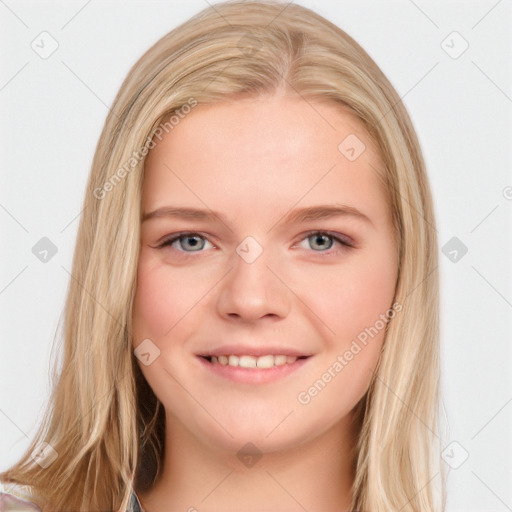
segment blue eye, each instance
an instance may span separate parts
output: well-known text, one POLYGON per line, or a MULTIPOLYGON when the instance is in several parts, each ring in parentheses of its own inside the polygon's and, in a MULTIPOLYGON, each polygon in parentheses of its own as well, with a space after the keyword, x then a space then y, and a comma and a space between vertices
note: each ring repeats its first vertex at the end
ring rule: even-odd
MULTIPOLYGON (((163 241, 157 248, 162 249, 169 246, 174 248, 176 251, 186 253, 201 252, 207 243, 213 246, 203 235, 195 232, 179 233, 163 241), (178 247, 173 247, 177 241, 178 247)), ((340 236, 336 236, 327 232, 319 231, 313 231, 308 233, 301 241, 310 240, 310 246, 314 252, 330 254, 330 250, 336 243, 346 249, 354 247, 350 240, 340 236)))
POLYGON ((330 249, 334 243, 333 238, 328 235, 319 233, 311 235, 306 238, 312 243, 312 247, 315 248, 314 245, 321 250, 326 249, 330 249), (326 242, 328 246, 326 248, 326 242))
POLYGON ((204 246, 206 241, 205 237, 196 233, 182 233, 182 234, 172 237, 166 240, 157 247, 162 248, 168 246, 172 246, 174 242, 178 241, 181 247, 181 252, 199 252, 204 246), (189 251, 187 247, 193 249, 189 251), (200 241, 203 240, 203 243, 200 241))
POLYGON ((349 248, 353 247, 349 240, 334 235, 327 232, 319 231, 314 231, 307 234, 303 240, 310 240, 310 245, 315 252, 321 252, 321 253, 329 251, 336 243, 340 244, 344 248, 349 248), (314 246, 317 246, 316 250, 314 246), (329 244, 329 239, 331 241, 329 244))

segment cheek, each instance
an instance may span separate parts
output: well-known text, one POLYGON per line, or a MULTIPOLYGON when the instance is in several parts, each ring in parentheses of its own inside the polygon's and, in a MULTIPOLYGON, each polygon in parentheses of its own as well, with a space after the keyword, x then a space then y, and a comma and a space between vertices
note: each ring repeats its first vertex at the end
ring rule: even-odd
MULTIPOLYGON (((165 317, 164 312, 165 307, 163 286, 149 273, 145 273, 143 268, 141 272, 139 265, 139 271, 137 279, 137 286, 133 308, 133 337, 136 342, 140 341, 145 338, 153 338, 156 333, 162 332, 165 327, 164 322, 165 317)), ((167 318, 167 322, 171 319, 167 318)))
POLYGON ((329 328, 332 336, 343 343, 354 337, 366 328, 374 325, 381 315, 386 313, 392 304, 397 274, 395 258, 386 256, 386 252, 373 251, 365 254, 354 254, 345 264, 338 266, 334 272, 333 267, 321 269, 314 275, 310 276, 309 284, 306 289, 307 304, 329 328))
POLYGON ((194 299, 188 297, 191 293, 192 287, 184 283, 182 276, 172 274, 162 266, 155 266, 141 257, 138 268, 136 293, 134 298, 133 313, 133 332, 136 342, 146 338, 153 338, 157 339, 164 336, 179 320, 186 313, 187 305, 194 299))
POLYGON ((338 266, 336 270, 322 270, 323 275, 318 274, 311 276, 308 289, 317 291, 310 294, 308 303, 332 332, 326 338, 326 352, 311 369, 306 380, 306 385, 296 400, 304 406, 301 417, 305 422, 307 418, 317 418, 318 428, 324 428, 350 412, 367 390, 379 358, 387 324, 380 318, 391 308, 397 276, 396 262, 391 249, 373 250, 355 255, 343 265, 338 266), (318 283, 326 283, 321 288, 318 283))

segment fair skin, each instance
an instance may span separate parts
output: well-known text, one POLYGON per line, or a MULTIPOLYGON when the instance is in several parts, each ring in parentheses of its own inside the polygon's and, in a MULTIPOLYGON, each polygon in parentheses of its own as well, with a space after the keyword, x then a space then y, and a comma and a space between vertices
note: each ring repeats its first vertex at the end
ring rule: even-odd
POLYGON ((375 170, 382 166, 379 156, 358 118, 328 102, 307 101, 289 92, 262 98, 247 98, 196 107, 150 151, 145 164, 142 204, 144 214, 166 206, 212 210, 220 216, 207 219, 154 216, 142 222, 136 294, 133 309, 133 347, 148 338, 161 353, 148 365, 138 364, 166 411, 166 440, 163 469, 153 488, 138 496, 146 512, 184 510, 236 512, 275 511, 339 512, 349 509, 353 479, 354 446, 358 432, 351 424, 353 408, 366 393, 385 337, 383 328, 337 373, 332 364, 351 347, 353 340, 391 307, 396 283, 398 259, 389 207, 375 170), (239 346, 247 353, 276 355, 285 351, 306 357, 290 364, 294 370, 266 378, 275 368, 214 372, 215 363, 201 357, 228 350, 233 354, 239 346), (355 207, 368 218, 349 214, 306 220, 286 220, 292 210, 323 205, 355 207), (367 149, 352 162, 337 147, 351 133, 365 143, 367 149), (237 453, 250 441, 261 458, 255 461, 237 453), (160 249, 160 243, 182 232, 193 232, 160 249), (318 392, 306 393, 319 378, 327 384, 318 392), (308 235, 308 231, 328 231, 328 235, 308 235), (348 248, 331 236, 353 243, 348 248), (252 236, 248 246, 240 243, 252 236))

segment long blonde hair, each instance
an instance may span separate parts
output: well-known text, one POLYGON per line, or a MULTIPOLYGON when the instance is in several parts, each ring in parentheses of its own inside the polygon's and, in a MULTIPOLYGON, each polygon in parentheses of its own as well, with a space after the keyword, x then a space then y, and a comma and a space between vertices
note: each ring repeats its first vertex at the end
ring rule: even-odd
POLYGON ((205 9, 160 39, 135 64, 124 81, 107 118, 97 146, 83 204, 65 310, 64 350, 50 402, 35 439, 19 462, 0 475, 2 481, 33 486, 40 504, 50 510, 126 510, 132 489, 149 489, 158 474, 164 446, 164 410, 142 375, 132 350, 131 321, 140 240, 141 196, 145 155, 154 143, 155 134, 171 130, 174 120, 196 104, 218 102, 237 95, 269 95, 285 87, 308 99, 334 102, 356 113, 380 151, 385 166, 377 172, 385 185, 397 235, 399 271, 394 300, 402 305, 402 311, 388 324, 385 342, 369 390, 357 406, 361 434, 358 440, 352 510, 378 512, 411 512, 445 510, 445 490, 439 443, 439 343, 437 243, 433 206, 422 154, 412 123, 396 91, 367 53, 346 32, 303 6, 271 1, 227 1, 205 9), (44 469, 30 454, 43 442, 50 443, 58 458, 44 469))

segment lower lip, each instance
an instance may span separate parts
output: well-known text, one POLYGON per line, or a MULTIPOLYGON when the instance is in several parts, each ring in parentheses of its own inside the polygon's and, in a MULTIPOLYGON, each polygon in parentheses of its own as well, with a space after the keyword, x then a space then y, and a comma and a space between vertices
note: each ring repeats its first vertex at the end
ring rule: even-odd
POLYGON ((262 384, 275 381, 281 379, 297 370, 305 364, 312 357, 297 359, 294 363, 282 365, 264 369, 238 367, 216 363, 211 363, 204 358, 197 356, 201 363, 210 371, 219 376, 239 383, 258 384, 262 384))

